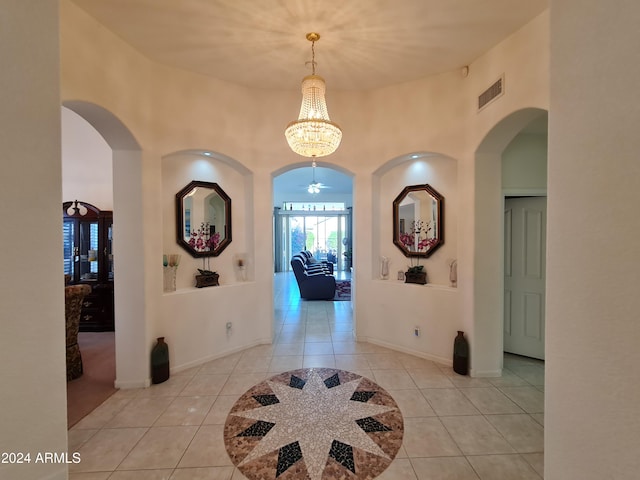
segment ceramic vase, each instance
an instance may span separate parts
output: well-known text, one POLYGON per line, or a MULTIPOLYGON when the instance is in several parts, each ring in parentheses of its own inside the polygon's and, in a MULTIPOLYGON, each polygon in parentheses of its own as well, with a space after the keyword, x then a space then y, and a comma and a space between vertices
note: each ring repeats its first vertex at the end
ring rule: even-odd
POLYGON ((168 346, 164 340, 164 337, 159 337, 156 344, 153 348, 151 354, 152 383, 155 384, 162 383, 168 379, 170 370, 168 346))
POLYGON ((453 370, 460 375, 468 375, 469 355, 469 347, 463 331, 458 331, 454 341, 453 366, 453 370))
POLYGON ((163 269, 164 280, 163 285, 163 292, 172 292, 176 290, 176 280, 177 266, 164 266, 163 269))
POLYGON ((389 274, 389 260, 388 258, 384 256, 380 258, 380 274, 381 278, 386 280, 388 278, 389 274))

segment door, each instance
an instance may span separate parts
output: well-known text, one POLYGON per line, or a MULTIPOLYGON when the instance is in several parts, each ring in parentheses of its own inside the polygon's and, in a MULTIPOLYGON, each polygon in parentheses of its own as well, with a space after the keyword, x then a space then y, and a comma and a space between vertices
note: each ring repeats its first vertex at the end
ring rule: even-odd
POLYGON ((291 256, 303 250, 310 250, 316 259, 329 262, 334 264, 334 271, 348 270, 350 265, 346 265, 344 253, 347 246, 345 239, 348 234, 347 230, 348 214, 327 214, 320 215, 302 212, 292 213, 286 212, 278 213, 279 219, 279 231, 277 236, 281 243, 276 245, 276 258, 279 254, 282 258, 276 261, 276 265, 280 265, 282 272, 291 270, 289 262, 291 256))
POLYGON ((505 199, 505 216, 504 220, 505 248, 504 268, 505 272, 504 287, 504 351, 544 360, 545 310, 546 244, 546 197, 514 197, 505 199))

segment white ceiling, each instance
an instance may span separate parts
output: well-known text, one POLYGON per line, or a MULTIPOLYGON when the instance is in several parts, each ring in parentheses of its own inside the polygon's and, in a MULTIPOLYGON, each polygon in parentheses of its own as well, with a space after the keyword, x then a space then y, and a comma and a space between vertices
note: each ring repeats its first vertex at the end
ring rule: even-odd
MULTIPOLYGON (((306 193, 308 185, 313 181, 313 170, 309 161, 309 167, 304 167, 290 170, 280 175, 274 179, 274 190, 283 194, 289 193, 294 194, 306 193)), ((330 168, 317 166, 315 174, 315 180, 322 184, 320 196, 324 192, 334 194, 352 194, 352 181, 351 177, 330 168)))
MULTIPOLYGON (((326 79, 328 89, 361 90, 388 86, 464 67, 546 9, 549 0, 211 0, 71 0, 147 57, 157 62, 254 88, 299 89, 302 77, 310 73, 311 43, 305 39, 307 32, 318 32, 321 36, 315 47, 318 73, 326 79)), ((305 190, 312 178, 311 166, 288 172, 276 180, 275 188, 282 192, 305 190)), ((329 186, 332 193, 351 193, 351 178, 330 169, 318 167, 316 173, 317 180, 329 186)))
POLYGON ((468 64, 546 9, 549 0, 221 0, 71 0, 149 58, 164 64, 248 86, 279 89, 299 88, 301 79, 311 70, 305 63, 311 59, 311 43, 304 37, 311 31, 320 33, 321 39, 316 44, 317 73, 326 79, 328 89, 362 90, 395 84, 463 67, 468 64))

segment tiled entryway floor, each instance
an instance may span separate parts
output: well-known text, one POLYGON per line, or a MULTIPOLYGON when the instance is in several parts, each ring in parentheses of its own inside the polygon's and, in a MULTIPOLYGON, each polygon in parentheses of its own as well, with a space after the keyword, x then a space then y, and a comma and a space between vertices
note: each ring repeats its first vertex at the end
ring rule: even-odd
POLYGON ((236 480, 245 478, 232 464, 224 448, 223 429, 228 412, 239 397, 253 385, 280 372, 309 367, 328 367, 351 371, 372 379, 392 394, 404 417, 404 437, 402 447, 388 469, 377 478, 381 480, 479 480, 540 480, 543 475, 543 417, 544 363, 538 361, 505 354, 503 377, 499 378, 472 378, 456 375, 450 367, 367 343, 353 341, 351 302, 300 301, 295 282, 287 274, 276 274, 276 343, 258 346, 174 375, 166 382, 147 389, 121 390, 69 430, 69 452, 80 452, 82 461, 70 467, 70 480, 236 480))

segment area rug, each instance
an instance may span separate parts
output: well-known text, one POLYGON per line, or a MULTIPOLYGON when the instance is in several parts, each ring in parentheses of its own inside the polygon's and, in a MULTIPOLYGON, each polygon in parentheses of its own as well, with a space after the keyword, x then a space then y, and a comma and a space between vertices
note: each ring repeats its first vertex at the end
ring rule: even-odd
POLYGON ((331 479, 372 479, 384 471, 394 459, 402 443, 403 431, 403 418, 397 404, 388 392, 371 380, 351 372, 328 368, 306 368, 282 373, 261 382, 242 395, 231 409, 224 426, 224 440, 227 452, 233 463, 249 480, 292 479, 326 480, 331 479))
POLYGON ((336 280, 336 292, 334 297, 334 301, 351 301, 351 284, 350 280, 336 280))

